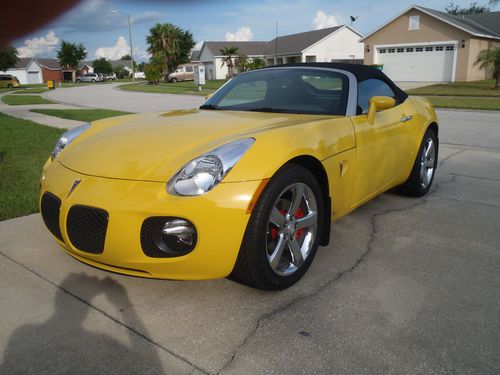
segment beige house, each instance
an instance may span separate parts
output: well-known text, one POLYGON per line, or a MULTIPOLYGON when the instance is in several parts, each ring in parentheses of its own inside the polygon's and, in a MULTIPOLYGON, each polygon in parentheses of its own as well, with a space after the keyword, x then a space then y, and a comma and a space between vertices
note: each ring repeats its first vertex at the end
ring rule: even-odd
POLYGON ((455 16, 442 12, 418 6, 412 6, 360 40, 365 44, 364 60, 365 64, 383 64, 383 72, 396 81, 469 81, 487 79, 492 78, 492 72, 481 69, 478 65, 474 65, 479 52, 492 46, 500 47, 500 12, 455 16))

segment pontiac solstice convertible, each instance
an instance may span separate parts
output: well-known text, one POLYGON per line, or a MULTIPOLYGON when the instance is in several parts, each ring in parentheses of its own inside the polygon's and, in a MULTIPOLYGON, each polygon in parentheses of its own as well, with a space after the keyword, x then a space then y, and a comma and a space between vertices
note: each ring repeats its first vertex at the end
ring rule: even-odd
POLYGON ((297 282, 310 267, 318 247, 329 244, 331 223, 384 191, 396 187, 403 194, 416 197, 424 196, 431 188, 438 157, 438 129, 436 113, 425 98, 409 97, 380 71, 367 66, 329 63, 310 63, 269 67, 237 75, 218 90, 199 109, 131 115, 102 120, 72 129, 61 136, 42 171, 40 206, 44 222, 59 244, 72 256, 81 261, 106 270, 144 277, 175 279, 208 279, 228 276, 247 285, 263 289, 283 289, 297 282))

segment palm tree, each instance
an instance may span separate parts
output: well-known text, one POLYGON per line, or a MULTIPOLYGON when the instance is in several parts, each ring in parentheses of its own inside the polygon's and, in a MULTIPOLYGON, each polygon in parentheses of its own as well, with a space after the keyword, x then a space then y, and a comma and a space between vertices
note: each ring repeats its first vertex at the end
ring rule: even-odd
POLYGON ((495 89, 500 91, 500 47, 492 47, 486 50, 482 50, 478 55, 478 58, 474 64, 480 64, 481 68, 493 68, 493 73, 495 80, 495 89))
POLYGON ((228 73, 226 78, 232 78, 234 75, 233 69, 234 65, 233 60, 234 55, 238 55, 238 48, 236 47, 230 47, 226 46, 224 49, 220 49, 221 54, 224 56, 222 60, 222 64, 221 66, 222 68, 225 64, 226 65, 228 69, 228 73))
POLYGON ((250 61, 246 55, 238 55, 235 60, 234 63, 235 66, 239 73, 240 72, 244 72, 250 69, 249 68, 250 61))
POLYGON ((147 43, 149 44, 148 51, 153 55, 161 55, 163 58, 166 65, 170 67, 172 62, 177 62, 180 53, 179 42, 179 35, 180 29, 174 25, 167 23, 163 24, 157 23, 154 27, 150 29, 150 33, 146 38, 147 43))
POLYGON ((250 62, 249 66, 249 70, 252 70, 261 68, 265 66, 265 62, 263 59, 259 58, 255 58, 250 62))

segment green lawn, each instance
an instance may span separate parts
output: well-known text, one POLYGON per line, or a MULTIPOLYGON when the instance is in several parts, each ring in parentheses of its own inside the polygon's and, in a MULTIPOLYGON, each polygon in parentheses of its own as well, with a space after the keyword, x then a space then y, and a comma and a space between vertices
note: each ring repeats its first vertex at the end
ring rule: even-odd
POLYGON ((18 90, 12 93, 14 94, 38 94, 47 92, 48 90, 47 88, 39 87, 37 88, 29 88, 18 90))
POLYGON ((193 81, 188 81, 173 83, 160 82, 158 85, 150 84, 146 82, 127 84, 118 87, 124 90, 159 93, 174 94, 199 95, 204 96, 212 93, 225 83, 227 80, 208 80, 205 85, 202 86, 202 91, 198 91, 198 88, 193 81))
POLYGON ((32 109, 31 112, 34 112, 66 119, 89 122, 95 121, 100 119, 130 114, 130 112, 117 111, 104 109, 32 109))
POLYGON ((20 105, 41 104, 51 104, 55 103, 38 95, 6 95, 2 97, 2 101, 7 104, 10 105, 20 105))
POLYGON ((58 138, 66 130, 41 125, 25 120, 15 118, 0 113, 0 220, 4 220, 33 213, 38 211, 39 180, 43 164, 50 154, 58 138))
POLYGON ((479 97, 500 97, 500 90, 494 90, 495 80, 487 80, 485 81, 461 82, 445 83, 432 85, 408 90, 407 93, 412 95, 435 96, 456 96, 479 97))
POLYGON ((426 96, 432 103, 436 108, 450 108, 467 109, 490 110, 500 110, 500 98, 492 98, 478 97, 474 98, 470 97, 469 98, 461 97, 450 97, 426 96))

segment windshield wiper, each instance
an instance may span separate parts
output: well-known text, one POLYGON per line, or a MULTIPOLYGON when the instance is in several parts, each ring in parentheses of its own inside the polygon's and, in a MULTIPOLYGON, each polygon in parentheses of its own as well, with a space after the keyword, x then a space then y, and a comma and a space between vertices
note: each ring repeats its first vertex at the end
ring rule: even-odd
POLYGON ((216 110, 221 110, 221 107, 218 106, 213 104, 204 104, 199 107, 199 109, 216 110))

